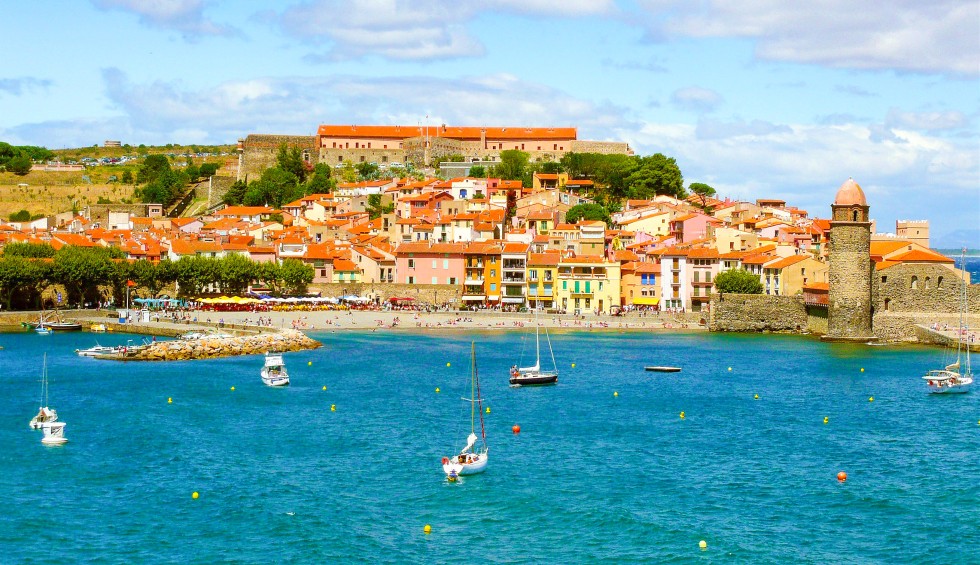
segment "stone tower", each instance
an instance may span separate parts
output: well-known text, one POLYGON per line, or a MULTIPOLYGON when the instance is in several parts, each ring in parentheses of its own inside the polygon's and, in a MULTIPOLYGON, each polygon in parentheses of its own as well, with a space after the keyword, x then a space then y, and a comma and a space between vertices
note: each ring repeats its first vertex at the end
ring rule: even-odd
POLYGON ((873 266, 870 256, 871 223, 869 219, 869 207, 861 187, 852 179, 848 179, 839 189, 832 205, 832 218, 830 224, 828 332, 824 339, 839 341, 857 341, 864 342, 875 339, 872 328, 872 272, 873 266))

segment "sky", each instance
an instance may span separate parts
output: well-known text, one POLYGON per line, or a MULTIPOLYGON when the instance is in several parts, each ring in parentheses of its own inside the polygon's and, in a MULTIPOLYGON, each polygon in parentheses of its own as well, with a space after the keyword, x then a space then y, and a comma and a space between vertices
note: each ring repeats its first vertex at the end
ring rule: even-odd
POLYGON ((359 0, 353 3, 333 0, 38 0, 8 4, 0 27, 8 55, 0 71, 0 141, 58 148, 88 146, 110 139, 132 144, 229 144, 250 133, 312 135, 319 124, 370 124, 483 126, 577 127, 579 139, 625 141, 639 155, 662 153, 677 160, 686 184, 702 181, 732 199, 779 198, 826 219, 837 188, 850 177, 863 187, 879 231, 893 231, 896 219, 929 219, 934 247, 959 230, 973 248, 980 243, 980 1, 724 0, 359 0))

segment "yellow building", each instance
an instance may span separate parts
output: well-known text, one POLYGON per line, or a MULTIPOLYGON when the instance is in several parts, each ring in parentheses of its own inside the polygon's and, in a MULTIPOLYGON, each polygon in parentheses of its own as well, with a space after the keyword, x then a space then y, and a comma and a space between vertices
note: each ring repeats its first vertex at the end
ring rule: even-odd
POLYGON ((794 295, 802 291, 803 286, 815 283, 827 283, 829 265, 825 262, 821 262, 808 255, 795 255, 770 262, 763 265, 763 272, 761 280, 764 289, 764 293, 774 295, 794 295))
POLYGON ((527 261, 527 302, 529 308, 551 309, 555 307, 555 289, 558 279, 558 267, 561 256, 556 251, 546 253, 529 253, 527 261))
POLYGON ((557 307, 568 312, 585 312, 589 311, 608 312, 610 308, 620 304, 620 264, 616 262, 609 262, 600 257, 569 257, 560 259, 558 270, 558 284, 555 292, 557 307))
POLYGON ((621 265, 621 299, 620 303, 622 306, 655 307, 659 305, 660 299, 660 275, 661 271, 660 264, 648 262, 631 261, 621 265))

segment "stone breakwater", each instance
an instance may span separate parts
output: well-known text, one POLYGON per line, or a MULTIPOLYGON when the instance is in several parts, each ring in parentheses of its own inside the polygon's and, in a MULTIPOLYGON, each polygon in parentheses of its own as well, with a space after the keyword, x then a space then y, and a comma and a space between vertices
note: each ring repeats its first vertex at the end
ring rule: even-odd
POLYGON ((203 359, 239 355, 262 354, 269 352, 285 352, 321 348, 321 343, 308 337, 300 331, 290 329, 250 336, 243 336, 223 338, 207 338, 188 340, 160 341, 138 349, 121 354, 97 356, 102 359, 133 361, 157 361, 203 359))

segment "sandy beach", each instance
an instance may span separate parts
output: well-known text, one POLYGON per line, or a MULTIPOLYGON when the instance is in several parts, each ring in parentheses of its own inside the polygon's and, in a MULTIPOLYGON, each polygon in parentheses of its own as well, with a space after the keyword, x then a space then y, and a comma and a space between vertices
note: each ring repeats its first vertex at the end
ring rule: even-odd
MULTIPOLYGON (((269 326, 279 328, 294 328, 306 331, 323 330, 385 330, 416 331, 439 330, 512 330, 533 326, 535 321, 532 313, 508 313, 492 311, 460 312, 453 311, 421 312, 406 310, 384 311, 326 311, 259 312, 227 312, 199 311, 189 313, 191 322, 229 326, 269 326)), ((599 315, 539 315, 538 321, 542 327, 593 330, 705 331, 705 327, 699 323, 701 317, 695 314, 679 315, 636 312, 621 316, 599 315)), ((161 323, 171 319, 161 315, 161 323)))

